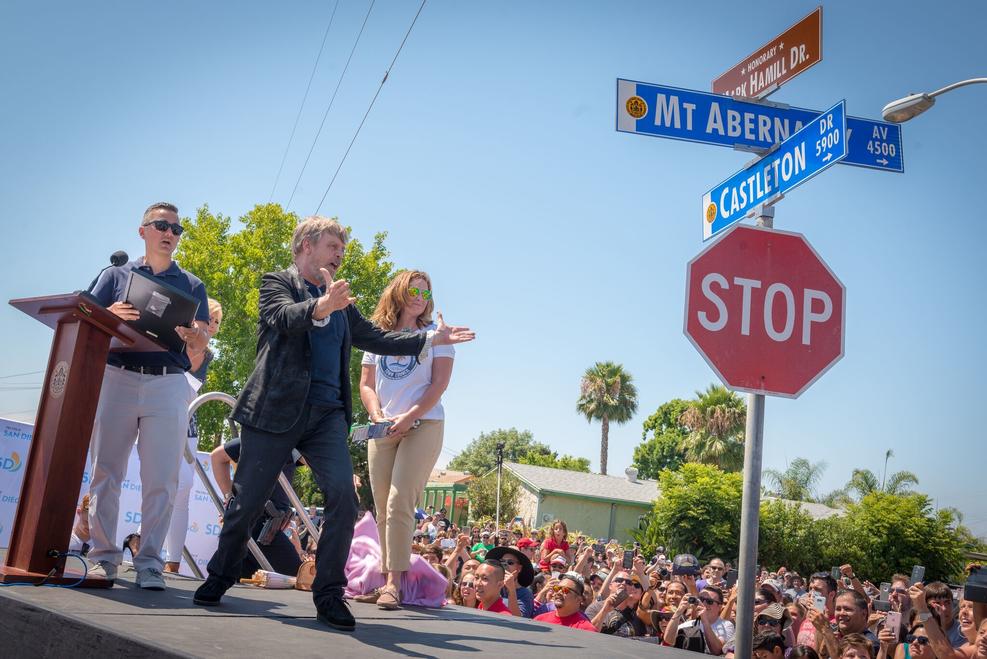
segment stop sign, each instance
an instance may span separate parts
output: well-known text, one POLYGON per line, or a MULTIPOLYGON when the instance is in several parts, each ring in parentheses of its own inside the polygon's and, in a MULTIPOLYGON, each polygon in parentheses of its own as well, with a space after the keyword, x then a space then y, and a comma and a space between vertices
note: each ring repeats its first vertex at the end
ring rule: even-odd
POLYGON ((735 390, 796 398, 844 354, 845 288, 801 234, 743 225, 737 225, 693 259, 687 268, 685 333, 725 384, 735 390))

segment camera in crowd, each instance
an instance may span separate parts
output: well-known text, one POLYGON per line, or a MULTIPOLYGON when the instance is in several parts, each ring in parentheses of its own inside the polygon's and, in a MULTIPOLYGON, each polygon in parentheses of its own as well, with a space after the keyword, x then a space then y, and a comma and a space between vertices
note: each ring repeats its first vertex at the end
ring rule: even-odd
POLYGON ((672 575, 698 576, 700 572, 700 564, 696 556, 689 554, 679 554, 673 559, 672 568, 672 575))
POLYGON ((969 577, 964 587, 964 599, 974 602, 981 603, 987 603, 987 568, 980 566, 976 566, 970 570, 969 577))

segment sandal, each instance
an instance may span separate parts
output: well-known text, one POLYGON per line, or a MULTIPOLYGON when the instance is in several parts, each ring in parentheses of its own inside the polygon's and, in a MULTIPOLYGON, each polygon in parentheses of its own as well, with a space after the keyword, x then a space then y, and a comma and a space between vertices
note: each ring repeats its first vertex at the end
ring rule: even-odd
POLYGON ((369 593, 361 595, 358 595, 352 598, 355 601, 361 603, 368 603, 372 604, 377 602, 384 588, 377 588, 369 593))
POLYGON ((378 598, 376 602, 379 609, 384 610, 396 610, 400 608, 399 594, 396 588, 386 586, 380 590, 378 598))
POLYGON ((137 533, 130 534, 123 540, 122 553, 125 553, 128 549, 131 553, 132 559, 136 556, 140 549, 141 535, 137 533))

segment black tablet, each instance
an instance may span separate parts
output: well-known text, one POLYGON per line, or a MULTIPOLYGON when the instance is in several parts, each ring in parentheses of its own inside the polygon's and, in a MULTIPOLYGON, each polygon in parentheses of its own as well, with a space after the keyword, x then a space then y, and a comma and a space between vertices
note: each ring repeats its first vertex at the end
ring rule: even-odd
POLYGON ((175 326, 191 326, 200 302, 189 294, 137 269, 133 269, 130 273, 123 301, 132 305, 141 315, 136 321, 128 321, 130 325, 176 352, 185 351, 186 344, 175 331, 175 326))

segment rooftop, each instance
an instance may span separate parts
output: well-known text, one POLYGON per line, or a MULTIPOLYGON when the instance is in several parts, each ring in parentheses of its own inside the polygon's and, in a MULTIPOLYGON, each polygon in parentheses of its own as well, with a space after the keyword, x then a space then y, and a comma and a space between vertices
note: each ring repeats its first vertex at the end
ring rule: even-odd
POLYGON ((650 505, 659 495, 658 485, 656 481, 646 480, 629 481, 625 475, 603 475, 513 463, 504 461, 504 467, 509 470, 525 484, 536 491, 620 501, 636 504, 650 505))
POLYGON ((442 484, 446 485, 467 483, 473 476, 465 472, 442 469, 433 469, 428 479, 428 484, 442 484))

